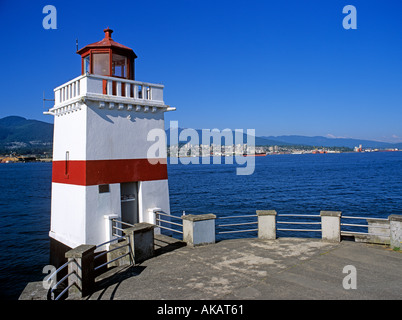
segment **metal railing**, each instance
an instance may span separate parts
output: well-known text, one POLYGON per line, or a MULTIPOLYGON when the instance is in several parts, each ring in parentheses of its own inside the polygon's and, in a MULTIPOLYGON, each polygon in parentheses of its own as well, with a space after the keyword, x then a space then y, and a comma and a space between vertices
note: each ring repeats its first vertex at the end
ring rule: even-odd
MULTIPOLYGON (((55 291, 58 287, 61 284, 65 281, 69 279, 67 278, 73 274, 76 274, 76 276, 78 276, 74 270, 73 272, 68 273, 59 280, 54 286, 52 285, 49 289, 48 294, 48 298, 52 300, 59 300, 68 290, 71 287, 76 283, 72 282, 69 286, 68 284, 56 297, 55 295, 55 291)), ((47 281, 52 280, 58 273, 62 271, 71 263, 75 263, 77 262, 73 260, 69 260, 52 273, 47 279, 47 281)))
MULTIPOLYGON (((258 225, 258 221, 254 221, 250 222, 233 223, 221 224, 216 224, 216 227, 219 228, 235 227, 247 225, 253 225, 257 224, 258 225)), ((258 227, 257 228, 249 229, 236 229, 236 228, 231 230, 217 231, 217 234, 223 234, 236 233, 249 232, 258 231, 258 227)), ((255 215, 243 215, 231 216, 217 217, 216 219, 216 223, 219 223, 220 220, 227 219, 251 218, 253 218, 257 217, 256 213, 255 215)))
MULTIPOLYGON (((280 228, 279 229, 278 224, 287 225, 320 225, 321 227, 321 221, 317 222, 305 221, 290 221, 283 220, 279 221, 276 221, 277 227, 276 231, 282 231, 303 232, 322 232, 321 228, 305 229, 307 228, 280 228)), ((294 218, 295 217, 299 219, 300 218, 321 218, 320 215, 298 214, 279 214, 276 216, 280 218, 283 217, 290 217, 294 218)))
POLYGON ((115 218, 112 219, 112 235, 118 237, 122 236, 124 231, 124 230, 123 226, 132 227, 134 227, 134 225, 126 222, 124 222, 115 218), (119 227, 117 226, 120 225, 119 227))
POLYGON ((371 225, 367 222, 372 221, 375 222, 375 221, 379 221, 388 222, 388 219, 381 218, 363 217, 345 216, 341 216, 341 231, 341 235, 357 235, 378 236, 382 237, 387 236, 387 235, 383 233, 377 233, 369 232, 369 229, 390 229, 390 225, 371 225), (342 230, 342 226, 353 227, 350 229, 357 228, 370 228, 365 232, 346 230, 342 230), (367 224, 355 223, 344 223, 343 224, 342 219, 360 220, 364 220, 368 223, 367 224))
POLYGON ((183 223, 172 222, 172 221, 165 219, 163 219, 163 217, 167 217, 179 220, 183 221, 182 220, 182 218, 177 216, 171 215, 160 211, 156 211, 155 213, 156 215, 155 220, 156 218, 156 226, 162 229, 168 230, 174 232, 181 234, 184 232, 173 228, 165 227, 167 226, 162 225, 162 223, 169 224, 173 226, 177 226, 183 228, 183 223))
MULTIPOLYGON (((122 240, 126 242, 121 245, 113 248, 102 252, 94 256, 94 261, 99 258, 112 252, 121 249, 128 247, 126 251, 125 249, 122 254, 95 267, 93 270, 96 271, 112 263, 129 255, 131 264, 135 262, 134 254, 132 251, 131 240, 131 236, 123 235, 125 236, 120 236, 107 241, 100 244, 95 247, 95 250, 100 248, 106 245, 117 241, 118 242, 122 240)), ((69 273, 65 274, 57 283, 49 288, 48 294, 48 298, 52 300, 58 300, 77 282, 73 281, 68 285, 55 297, 55 290, 72 275, 75 274, 75 276, 79 278, 78 274, 74 271, 69 273)), ((75 260, 69 260, 61 266, 52 273, 47 279, 47 281, 51 281, 61 272, 67 268, 70 263, 76 263, 79 268, 79 266, 75 260)), ((116 227, 117 230, 123 230, 123 229, 116 227)), ((116 220, 116 222, 123 222, 116 220)))
POLYGON ((96 246, 96 250, 97 249, 107 244, 109 244, 113 242, 123 240, 123 239, 127 241, 127 243, 123 244, 122 245, 102 252, 94 257, 94 261, 95 260, 103 256, 116 250, 128 247, 128 252, 121 255, 117 257, 102 264, 101 264, 94 268, 95 271, 99 269, 128 255, 130 255, 130 258, 131 262, 134 262, 134 255, 131 248, 130 237, 128 236, 121 236, 116 238, 115 238, 100 244, 96 246))

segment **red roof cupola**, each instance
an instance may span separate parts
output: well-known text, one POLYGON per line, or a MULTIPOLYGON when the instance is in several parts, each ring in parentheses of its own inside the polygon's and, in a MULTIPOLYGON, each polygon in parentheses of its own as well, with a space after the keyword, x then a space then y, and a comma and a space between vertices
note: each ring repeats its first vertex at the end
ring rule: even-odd
POLYGON ((88 45, 77 51, 77 53, 81 55, 82 59, 82 74, 86 73, 123 78, 134 80, 134 60, 137 56, 132 49, 114 41, 111 36, 114 31, 109 28, 104 29, 105 37, 100 41, 88 45))

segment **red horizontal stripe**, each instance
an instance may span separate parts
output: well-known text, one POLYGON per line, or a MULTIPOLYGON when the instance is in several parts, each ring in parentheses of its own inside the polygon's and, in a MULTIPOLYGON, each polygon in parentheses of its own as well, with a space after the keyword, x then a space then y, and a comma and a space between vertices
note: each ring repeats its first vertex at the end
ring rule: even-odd
POLYGON ((137 159, 125 159, 121 160, 86 160, 53 161, 52 182, 87 186, 94 185, 140 181, 147 181, 167 179, 167 163, 166 159, 137 159), (157 164, 149 163, 153 160, 157 160, 157 164))

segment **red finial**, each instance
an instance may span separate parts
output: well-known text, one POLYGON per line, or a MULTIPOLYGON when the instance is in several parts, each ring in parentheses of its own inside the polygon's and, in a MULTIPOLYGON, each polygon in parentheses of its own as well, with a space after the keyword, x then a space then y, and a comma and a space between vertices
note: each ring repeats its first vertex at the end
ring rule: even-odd
POLYGON ((104 29, 105 34, 105 38, 110 39, 111 39, 111 35, 113 32, 113 30, 108 27, 109 28, 104 29))

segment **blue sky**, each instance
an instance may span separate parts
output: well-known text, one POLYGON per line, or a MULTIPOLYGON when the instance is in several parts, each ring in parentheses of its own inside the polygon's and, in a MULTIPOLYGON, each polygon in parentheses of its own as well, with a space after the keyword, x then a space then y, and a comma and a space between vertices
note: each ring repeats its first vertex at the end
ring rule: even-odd
POLYGON ((165 84, 164 101, 178 110, 166 114, 165 120, 178 120, 181 127, 231 129, 255 129, 257 135, 315 135, 358 138, 397 142, 402 140, 402 2, 398 0, 369 1, 341 0, 323 1, 303 0, 263 1, 177 0, 163 1, 8 1, 0 0, 0 16, 2 23, 2 47, 0 59, 2 65, 0 118, 12 115, 52 122, 52 116, 43 115, 42 95, 52 99, 53 88, 79 75, 81 71, 80 57, 76 53, 75 39, 79 38, 79 48, 104 38, 103 29, 109 26, 114 30, 113 39, 134 49, 138 57, 136 61, 136 80, 165 84), (49 3, 57 8, 57 30, 46 30, 42 27, 43 7, 49 3), (353 4, 357 10, 357 30, 345 30, 342 25, 344 5, 353 4))

